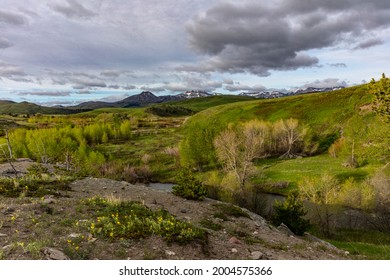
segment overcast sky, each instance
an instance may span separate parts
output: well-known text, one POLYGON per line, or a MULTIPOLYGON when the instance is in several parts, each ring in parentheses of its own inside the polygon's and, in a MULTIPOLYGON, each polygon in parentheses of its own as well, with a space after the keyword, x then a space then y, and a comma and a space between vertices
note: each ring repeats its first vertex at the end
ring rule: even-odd
POLYGON ((81 1, 71 0, 1 0, 0 11, 0 99, 19 101, 25 100, 49 105, 60 104, 73 104, 88 100, 100 100, 114 101, 147 89, 158 95, 173 94, 193 89, 232 94, 248 91, 271 89, 287 90, 309 86, 319 87, 360 84, 373 78, 378 79, 383 72, 390 75, 390 1, 378 0, 275 0, 271 1, 183 0, 85 0, 81 1))

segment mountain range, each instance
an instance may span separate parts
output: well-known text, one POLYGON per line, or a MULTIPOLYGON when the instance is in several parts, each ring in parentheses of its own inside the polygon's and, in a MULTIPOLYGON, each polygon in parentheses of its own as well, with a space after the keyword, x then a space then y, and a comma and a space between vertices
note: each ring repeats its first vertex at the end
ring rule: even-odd
POLYGON ((302 94, 318 92, 325 92, 337 90, 344 88, 345 87, 328 87, 324 88, 306 87, 308 88, 303 88, 288 92, 284 92, 273 90, 275 91, 265 91, 247 92, 243 92, 238 95, 244 96, 267 99, 268 98, 278 98, 282 97, 295 95, 302 94))
MULTIPOLYGON (((161 103, 173 101, 177 101, 194 98, 207 97, 221 94, 214 93, 212 94, 205 91, 195 90, 191 90, 175 95, 156 96, 151 91, 144 91, 138 94, 130 96, 122 100, 114 102, 92 101, 84 102, 74 106, 63 106, 47 107, 27 102, 19 102, 21 103, 5 100, 0 100, 0 114, 34 114, 38 113, 49 114, 69 114, 82 112, 102 108, 122 108, 141 107, 161 103)), ((342 87, 320 88, 308 87, 310 88, 299 89, 295 91, 288 92, 272 91, 242 92, 238 95, 256 98, 277 98, 287 96, 309 93, 331 91, 343 88, 342 87)))

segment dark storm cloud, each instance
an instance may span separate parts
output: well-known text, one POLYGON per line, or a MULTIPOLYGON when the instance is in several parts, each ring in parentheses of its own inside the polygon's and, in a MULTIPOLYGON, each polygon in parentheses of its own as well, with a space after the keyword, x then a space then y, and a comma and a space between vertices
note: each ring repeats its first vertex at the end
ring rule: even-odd
POLYGON ((21 14, 13 12, 8 11, 0 10, 0 23, 4 23, 14 25, 22 25, 26 23, 27 21, 25 17, 21 14))
POLYGON ((88 18, 92 17, 96 15, 96 13, 88 9, 76 1, 74 0, 66 0, 67 4, 54 4, 50 6, 57 12, 69 18, 77 19, 80 18, 88 18))
MULTIPOLYGON (((185 65, 179 70, 192 71, 212 71, 236 73, 247 72, 261 76, 266 76, 270 74, 269 70, 292 70, 304 67, 316 66, 319 62, 318 58, 309 55, 308 51, 337 45, 341 43, 351 44, 351 42, 364 38, 370 33, 390 25, 390 2, 377 0, 369 2, 360 0, 334 1, 310 0, 312 1, 286 0, 267 2, 250 1, 230 2, 222 2, 200 14, 187 23, 187 30, 190 36, 189 42, 191 47, 200 54, 208 55, 210 57, 197 65, 185 65)), ((371 40, 359 46, 361 48, 372 46, 381 42, 371 40)))
POLYGON ((366 49, 374 46, 383 44, 385 42, 381 39, 377 38, 371 38, 373 39, 369 39, 360 43, 356 46, 355 45, 354 50, 362 49, 366 49))

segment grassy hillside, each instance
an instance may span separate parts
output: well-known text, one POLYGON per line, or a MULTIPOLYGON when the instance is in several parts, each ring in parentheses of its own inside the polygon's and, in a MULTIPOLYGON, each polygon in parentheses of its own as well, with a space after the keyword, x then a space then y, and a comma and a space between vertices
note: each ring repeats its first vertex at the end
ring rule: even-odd
POLYGON ((221 123, 225 123, 250 120, 255 118, 273 121, 285 118, 295 118, 313 127, 313 129, 321 129, 322 132, 339 128, 349 120, 353 115, 362 113, 361 106, 371 103, 372 97, 367 92, 365 85, 343 89, 332 92, 317 93, 287 97, 278 99, 254 100, 250 102, 240 103, 234 103, 211 108, 196 115, 188 121, 188 126, 194 125, 200 123, 206 123, 210 124, 216 122, 221 123))
POLYGON ((218 96, 214 96, 198 98, 186 99, 187 100, 175 101, 166 103, 166 104, 179 106, 187 108, 197 112, 213 107, 221 105, 239 102, 244 101, 248 101, 253 100, 253 98, 245 96, 229 95, 222 95, 218 96))
POLYGON ((4 100, 0 101, 0 115, 3 114, 11 114, 15 115, 32 114, 38 114, 36 113, 45 114, 72 114, 80 112, 86 110, 78 109, 57 108, 51 107, 46 107, 31 103, 27 102, 20 102, 20 103, 9 101, 2 101, 4 100))
MULTIPOLYGON (((181 153, 185 164, 195 165, 215 168, 216 160, 213 144, 214 138, 230 123, 236 124, 254 119, 260 119, 272 122, 282 119, 295 118, 309 129, 313 141, 319 144, 318 153, 326 153, 330 145, 338 138, 344 137, 346 142, 344 146, 347 147, 353 141, 357 151, 364 153, 361 148, 373 141, 375 132, 386 129, 371 110, 372 96, 367 93, 367 86, 363 85, 330 92, 309 94, 277 99, 240 102, 213 107, 198 113, 187 120, 186 124, 183 129, 184 138, 181 144, 181 153)), ((294 177, 295 181, 302 176, 295 171, 289 174, 284 165, 291 165, 291 170, 300 165, 305 166, 305 162, 312 159, 304 158, 300 164, 296 160, 274 162, 268 172, 271 178, 278 180, 288 180, 294 177), (282 167, 286 174, 281 174, 282 167)), ((320 173, 328 169, 330 162, 325 158, 320 161, 320 173)), ((345 159, 332 160, 332 167, 337 161, 338 168, 345 159)), ((364 155, 371 157, 371 161, 375 160, 373 155, 364 155)), ((297 171, 305 173, 304 169, 297 171)), ((267 161, 261 164, 268 165, 267 161)))

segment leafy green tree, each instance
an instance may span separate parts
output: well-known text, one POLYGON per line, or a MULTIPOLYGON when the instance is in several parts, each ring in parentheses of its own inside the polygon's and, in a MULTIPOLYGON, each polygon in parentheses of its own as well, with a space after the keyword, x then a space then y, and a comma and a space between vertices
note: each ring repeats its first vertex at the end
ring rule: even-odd
POLYGON ((384 122, 389 123, 390 121, 390 79, 383 74, 382 73, 382 77, 377 83, 373 78, 371 81, 369 85, 370 93, 375 95, 374 104, 375 102, 375 110, 382 119, 384 122))
POLYGON ((283 222, 295 235, 302 235, 310 228, 310 224, 309 220, 305 219, 304 216, 308 213, 304 209, 302 200, 299 199, 299 192, 294 192, 289 194, 287 198, 283 202, 279 201, 276 201, 273 207, 274 209, 274 213, 272 217, 272 223, 278 226, 283 222))
POLYGON ((215 136, 220 130, 220 125, 216 123, 212 126, 206 126, 202 124, 192 125, 190 130, 187 129, 184 139, 180 142, 180 152, 181 164, 184 166, 189 166, 201 169, 207 168, 207 167, 216 163, 216 156, 214 148, 213 143, 215 136))

